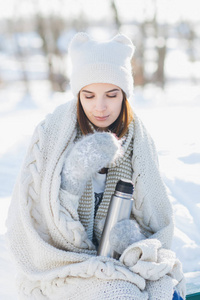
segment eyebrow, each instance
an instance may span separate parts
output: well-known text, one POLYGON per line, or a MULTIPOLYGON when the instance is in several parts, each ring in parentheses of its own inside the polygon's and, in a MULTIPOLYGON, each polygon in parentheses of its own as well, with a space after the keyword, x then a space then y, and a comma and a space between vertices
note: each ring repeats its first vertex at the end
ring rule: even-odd
MULTIPOLYGON (((111 93, 109 92, 119 91, 119 89, 113 89, 105 92, 106 93, 111 93)), ((87 90, 83 90, 80 92, 92 93, 94 92, 92 92, 87 90)))
POLYGON ((93 93, 93 92, 85 90, 81 90, 81 92, 92 93, 93 93))
POLYGON ((119 91, 119 89, 113 89, 106 92, 107 93, 114 92, 115 91, 119 91))

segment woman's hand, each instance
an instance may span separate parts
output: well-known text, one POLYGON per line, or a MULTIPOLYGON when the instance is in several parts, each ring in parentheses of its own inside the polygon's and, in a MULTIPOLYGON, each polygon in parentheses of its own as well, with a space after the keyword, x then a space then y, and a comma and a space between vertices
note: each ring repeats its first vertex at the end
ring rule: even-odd
POLYGON ((103 132, 101 133, 99 132, 85 136, 75 144, 71 151, 67 157, 63 167, 61 178, 61 187, 69 192, 73 194, 79 194, 82 192, 87 181, 91 176, 113 161, 121 155, 121 142, 111 133, 103 132))

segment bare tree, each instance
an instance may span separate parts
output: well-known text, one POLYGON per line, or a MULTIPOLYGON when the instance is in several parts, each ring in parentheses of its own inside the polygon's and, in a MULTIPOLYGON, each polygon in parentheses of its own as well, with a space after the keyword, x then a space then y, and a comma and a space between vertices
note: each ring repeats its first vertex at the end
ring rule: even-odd
MULTIPOLYGON (((26 47, 22 47, 20 41, 20 37, 18 33, 19 28, 16 25, 17 22, 16 22, 15 18, 17 16, 17 8, 16 6, 15 13, 15 17, 13 15, 13 18, 9 20, 7 20, 6 25, 7 28, 6 33, 7 37, 14 46, 15 52, 14 50, 14 55, 16 59, 16 61, 20 63, 21 68, 22 80, 24 82, 25 90, 25 94, 28 94, 30 90, 29 85, 29 80, 27 72, 27 65, 26 63, 28 54, 27 49, 26 47)), ((21 22, 20 26, 23 27, 24 27, 23 21, 21 19, 20 23, 21 22)))
MULTIPOLYGON (((135 85, 143 85, 145 84, 144 71, 144 43, 143 43, 145 35, 145 23, 142 23, 140 27, 140 36, 142 37, 137 43, 137 50, 135 55, 132 60, 132 63, 134 75, 134 81, 135 85)), ((115 26, 117 29, 119 32, 122 25, 122 23, 119 16, 119 13, 115 0, 111 0, 111 9, 113 13, 114 18, 114 22, 115 26)))
POLYGON ((157 58, 157 69, 154 75, 154 78, 157 83, 163 87, 164 87, 165 83, 165 63, 166 53, 167 47, 166 49, 167 31, 167 27, 166 25, 160 26, 162 25, 158 24, 157 17, 157 0, 155 0, 153 1, 154 7, 154 16, 152 21, 152 25, 153 25, 156 42, 157 58))
POLYGON ((139 37, 137 41, 136 42, 136 51, 132 64, 133 62, 134 77, 135 85, 144 86, 147 82, 147 80, 145 74, 145 59, 144 55, 145 49, 146 31, 146 28, 147 24, 145 20, 140 24, 139 29, 139 37))
POLYGON ((42 39, 43 43, 43 51, 47 60, 48 68, 48 76, 52 86, 53 90, 61 91, 65 91, 65 87, 68 81, 65 71, 63 67, 65 65, 63 57, 57 46, 57 42, 60 35, 64 28, 65 28, 64 23, 61 19, 55 16, 44 17, 38 13, 36 16, 36 29, 42 39))
POLYGON ((122 25, 119 17, 118 10, 116 5, 115 0, 111 0, 111 8, 113 12, 114 18, 114 22, 118 30, 120 29, 121 25, 122 25))
MULTIPOLYGON (((196 61, 197 57, 196 58, 196 53, 198 53, 195 48, 195 45, 199 38, 195 29, 195 25, 190 21, 186 20, 181 20, 180 24, 179 25, 179 30, 178 32, 180 37, 182 41, 183 47, 184 48, 190 62, 193 63, 196 61)), ((197 83, 197 79, 193 73, 191 71, 191 79, 194 84, 197 83)))

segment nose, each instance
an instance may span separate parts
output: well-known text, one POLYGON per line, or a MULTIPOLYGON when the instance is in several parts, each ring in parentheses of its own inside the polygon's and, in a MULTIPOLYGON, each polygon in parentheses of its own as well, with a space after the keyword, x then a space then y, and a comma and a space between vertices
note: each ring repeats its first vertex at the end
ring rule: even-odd
POLYGON ((101 112, 105 111, 106 109, 106 103, 103 97, 98 97, 96 100, 96 111, 101 112))

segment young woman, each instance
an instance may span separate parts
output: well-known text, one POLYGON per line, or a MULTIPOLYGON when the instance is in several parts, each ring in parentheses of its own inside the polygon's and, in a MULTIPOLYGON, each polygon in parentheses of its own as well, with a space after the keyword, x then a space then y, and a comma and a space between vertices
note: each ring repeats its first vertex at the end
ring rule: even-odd
POLYGON ((131 299, 135 300, 158 299, 185 299, 184 279, 180 263, 170 248, 173 232, 173 222, 172 209, 158 169, 157 155, 153 141, 140 120, 133 111, 128 101, 133 91, 133 80, 131 70, 131 60, 134 49, 132 42, 125 35, 118 35, 109 41, 99 43, 93 40, 85 33, 79 33, 72 39, 69 50, 72 62, 71 87, 75 98, 58 107, 53 114, 49 115, 36 128, 14 191, 8 218, 8 240, 18 268, 18 284, 20 299, 50 299, 54 300, 81 299, 131 299), (122 178, 132 180, 135 188, 133 196, 134 202, 130 220, 121 221, 117 224, 112 237, 112 246, 120 255, 119 260, 96 255, 109 203, 117 182, 122 178))

